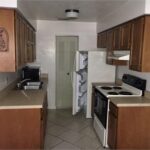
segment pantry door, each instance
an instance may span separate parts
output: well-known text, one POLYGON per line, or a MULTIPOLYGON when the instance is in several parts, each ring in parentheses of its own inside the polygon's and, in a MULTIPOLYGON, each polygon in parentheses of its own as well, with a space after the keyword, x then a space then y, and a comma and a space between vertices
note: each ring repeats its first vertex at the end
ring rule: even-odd
POLYGON ((68 108, 72 108, 73 94, 72 82, 73 78, 72 75, 74 64, 75 53, 78 49, 78 37, 76 36, 57 36, 56 39, 56 107, 57 109, 68 108))

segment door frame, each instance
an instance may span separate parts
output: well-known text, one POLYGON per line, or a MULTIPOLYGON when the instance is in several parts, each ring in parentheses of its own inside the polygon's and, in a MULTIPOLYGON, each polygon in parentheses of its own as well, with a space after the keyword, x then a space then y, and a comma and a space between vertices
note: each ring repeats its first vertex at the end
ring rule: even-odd
MULTIPOLYGON (((79 35, 56 35, 55 38, 55 108, 57 109, 56 103, 57 99, 57 60, 56 62, 57 58, 57 45, 56 47, 57 43, 57 38, 60 37, 76 37, 77 39, 77 48, 78 46, 77 50, 79 50, 79 35)), ((73 88, 72 90, 72 96, 73 94, 73 88)), ((73 96, 72 98, 72 103, 73 101, 73 96)))

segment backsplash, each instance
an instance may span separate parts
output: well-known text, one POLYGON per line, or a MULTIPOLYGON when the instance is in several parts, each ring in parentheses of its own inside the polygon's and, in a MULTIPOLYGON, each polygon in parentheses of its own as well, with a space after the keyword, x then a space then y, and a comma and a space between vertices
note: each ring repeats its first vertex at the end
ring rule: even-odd
POLYGON ((123 74, 126 73, 139 77, 147 80, 147 84, 146 89, 148 91, 150 91, 150 73, 143 73, 135 71, 129 70, 128 68, 130 67, 126 66, 118 66, 117 69, 117 78, 121 79, 123 74))
POLYGON ((0 91, 4 89, 6 87, 16 79, 17 79, 18 75, 18 71, 17 73, 0 73, 0 91))

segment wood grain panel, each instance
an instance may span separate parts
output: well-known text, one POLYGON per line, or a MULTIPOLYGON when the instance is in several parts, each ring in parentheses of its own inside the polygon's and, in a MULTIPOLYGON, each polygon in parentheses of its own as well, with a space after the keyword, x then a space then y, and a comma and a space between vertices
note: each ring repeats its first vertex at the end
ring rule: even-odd
POLYGON ((14 27, 15 29, 14 24, 14 10, 8 9, 2 9, 1 7, 0 12, 0 27, 4 27, 8 33, 9 37, 9 51, 5 52, 0 52, 0 63, 1 65, 0 70, 1 72, 5 72, 9 71, 10 72, 14 72, 16 70, 15 63, 16 59, 15 61, 15 34, 14 27))
POLYGON ((150 128, 150 107, 127 107, 123 108, 124 107, 120 108, 119 109, 118 128, 117 139, 117 149, 150 149, 150 128))
POLYGON ((41 123, 40 125, 41 120, 40 115, 40 109, 21 109, 17 110, 12 109, 14 110, 0 110, 0 149, 40 149, 41 142, 40 135, 40 129, 41 123))

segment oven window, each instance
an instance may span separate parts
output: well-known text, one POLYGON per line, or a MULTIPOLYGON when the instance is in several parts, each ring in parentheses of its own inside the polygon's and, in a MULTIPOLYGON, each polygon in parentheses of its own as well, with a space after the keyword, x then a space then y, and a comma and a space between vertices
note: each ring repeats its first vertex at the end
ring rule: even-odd
POLYGON ((106 127, 107 115, 107 111, 108 101, 107 97, 106 97, 100 93, 100 92, 96 90, 95 95, 95 102, 94 111, 97 116, 100 120, 104 127, 105 129, 106 127))

